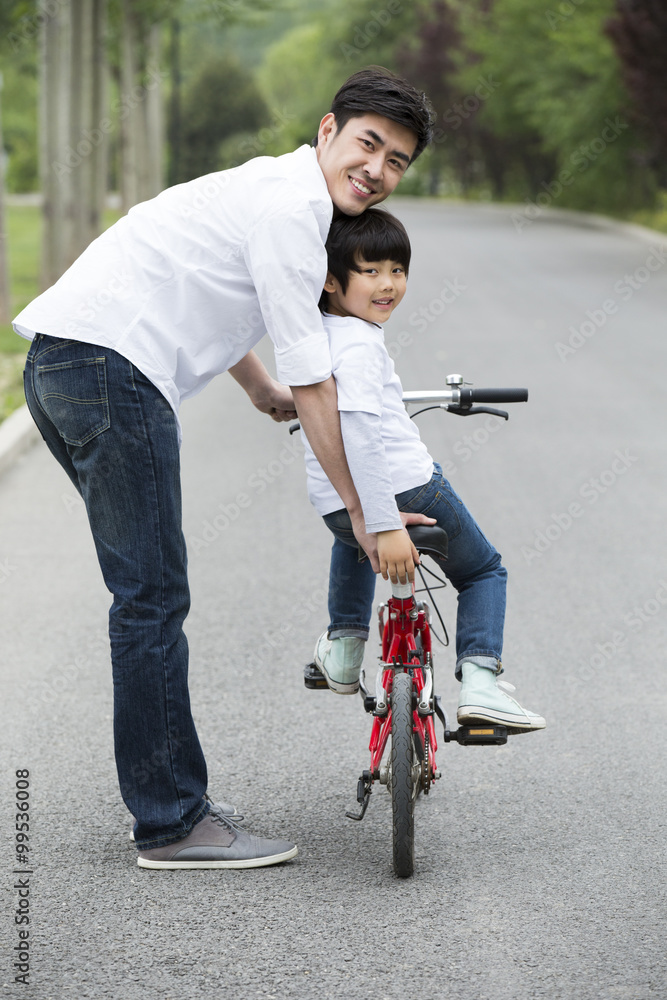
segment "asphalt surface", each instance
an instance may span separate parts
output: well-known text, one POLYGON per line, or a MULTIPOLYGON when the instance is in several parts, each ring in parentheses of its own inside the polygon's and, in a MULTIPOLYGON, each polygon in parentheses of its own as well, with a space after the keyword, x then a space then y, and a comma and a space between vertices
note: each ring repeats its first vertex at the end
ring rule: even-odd
MULTIPOLYGON (((400 882, 391 874, 390 797, 378 788, 362 824, 346 819, 367 754, 369 725, 359 700, 305 690, 300 673, 325 622, 329 535, 307 503, 300 450, 285 429, 256 412, 227 375, 184 407, 183 484, 194 605, 188 623, 193 707, 209 765, 211 795, 235 801, 254 832, 289 836, 299 844, 299 857, 284 866, 241 872, 149 872, 137 868, 112 760, 111 683, 105 627, 110 598, 101 580, 83 511, 67 479, 40 442, 0 480, 0 675, 3 687, 1 822, 3 859, 0 988, 6 996, 177 1000, 209 994, 240 998, 471 998, 475 1000, 646 1000, 667 997, 665 942, 665 623, 667 619, 665 361, 666 239, 543 212, 525 226, 509 209, 395 201, 394 209, 409 227, 415 250, 407 298, 386 331, 406 388, 442 388, 446 374, 458 371, 477 385, 526 385, 531 399, 512 408, 510 423, 429 413, 419 418, 424 439, 503 556, 511 578, 504 666, 521 702, 548 718, 545 732, 513 737, 505 748, 440 747, 441 780, 416 809, 416 875, 400 882), (16 770, 30 770, 30 972, 28 985, 14 982, 20 899, 14 849, 16 770)), ((458 696, 451 649, 437 657, 437 687, 452 712, 458 696)), ((450 624, 455 600, 448 590, 443 603, 450 624)))

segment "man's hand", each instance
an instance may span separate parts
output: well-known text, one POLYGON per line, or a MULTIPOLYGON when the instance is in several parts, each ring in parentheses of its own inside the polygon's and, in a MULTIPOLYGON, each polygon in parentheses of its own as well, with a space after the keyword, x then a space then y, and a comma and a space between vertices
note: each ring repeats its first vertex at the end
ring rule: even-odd
POLYGON ((269 415, 277 422, 291 420, 296 418, 296 412, 294 400, 290 389, 272 378, 254 351, 250 351, 243 359, 228 370, 231 375, 247 393, 252 402, 260 411, 269 415))
POLYGON ((276 423, 295 419, 297 415, 291 390, 271 378, 269 383, 265 383, 260 394, 250 396, 254 406, 262 412, 268 414, 276 423))

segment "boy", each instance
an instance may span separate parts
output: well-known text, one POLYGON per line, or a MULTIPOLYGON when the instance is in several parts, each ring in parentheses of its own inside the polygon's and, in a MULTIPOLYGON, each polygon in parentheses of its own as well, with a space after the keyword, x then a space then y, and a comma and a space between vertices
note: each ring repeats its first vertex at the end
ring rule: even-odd
MULTIPOLYGON (((336 380, 342 433, 345 444, 364 441, 365 480, 374 484, 378 501, 371 514, 365 509, 367 531, 402 533, 400 512, 421 513, 446 531, 450 553, 441 568, 458 593, 456 676, 462 683, 457 715, 459 723, 482 719, 525 731, 545 728, 545 719, 524 709, 497 685, 501 662, 507 574, 495 549, 490 545, 429 454, 402 402, 402 387, 384 344, 382 326, 404 297, 411 253, 409 238, 402 224, 387 212, 372 209, 357 217, 339 217, 333 222, 326 245, 329 271, 320 303, 330 346, 333 373, 336 380)), ((329 601, 330 625, 317 642, 314 659, 331 690, 342 695, 357 692, 374 597, 375 574, 368 560, 360 561, 349 515, 318 462, 305 437, 309 498, 335 536, 331 559, 329 601)), ((363 489, 360 470, 353 477, 363 489)))

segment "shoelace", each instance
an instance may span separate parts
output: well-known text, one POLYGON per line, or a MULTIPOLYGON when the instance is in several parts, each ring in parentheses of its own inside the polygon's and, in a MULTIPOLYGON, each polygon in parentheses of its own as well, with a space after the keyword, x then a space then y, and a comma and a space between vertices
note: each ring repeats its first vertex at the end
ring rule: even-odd
POLYGON ((515 686, 509 682, 500 680, 496 682, 498 687, 502 689, 509 694, 516 690, 515 686))
MULTIPOLYGON (((219 815, 225 815, 222 811, 221 806, 216 803, 205 792, 204 798, 209 802, 210 806, 210 810, 212 814, 219 815)), ((244 819, 244 814, 237 814, 234 818, 234 822, 241 823, 244 819)))
POLYGON ((221 813, 210 811, 209 815, 212 821, 218 823, 223 826, 238 834, 243 832, 242 828, 228 817, 221 813))

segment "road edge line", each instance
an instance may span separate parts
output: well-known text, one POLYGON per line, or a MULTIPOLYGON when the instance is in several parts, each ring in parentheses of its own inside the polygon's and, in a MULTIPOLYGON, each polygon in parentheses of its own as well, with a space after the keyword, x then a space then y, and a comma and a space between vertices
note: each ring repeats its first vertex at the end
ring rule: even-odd
POLYGON ((0 478, 12 467, 18 457, 32 446, 40 437, 39 431, 26 404, 24 404, 8 416, 0 425, 0 478))

